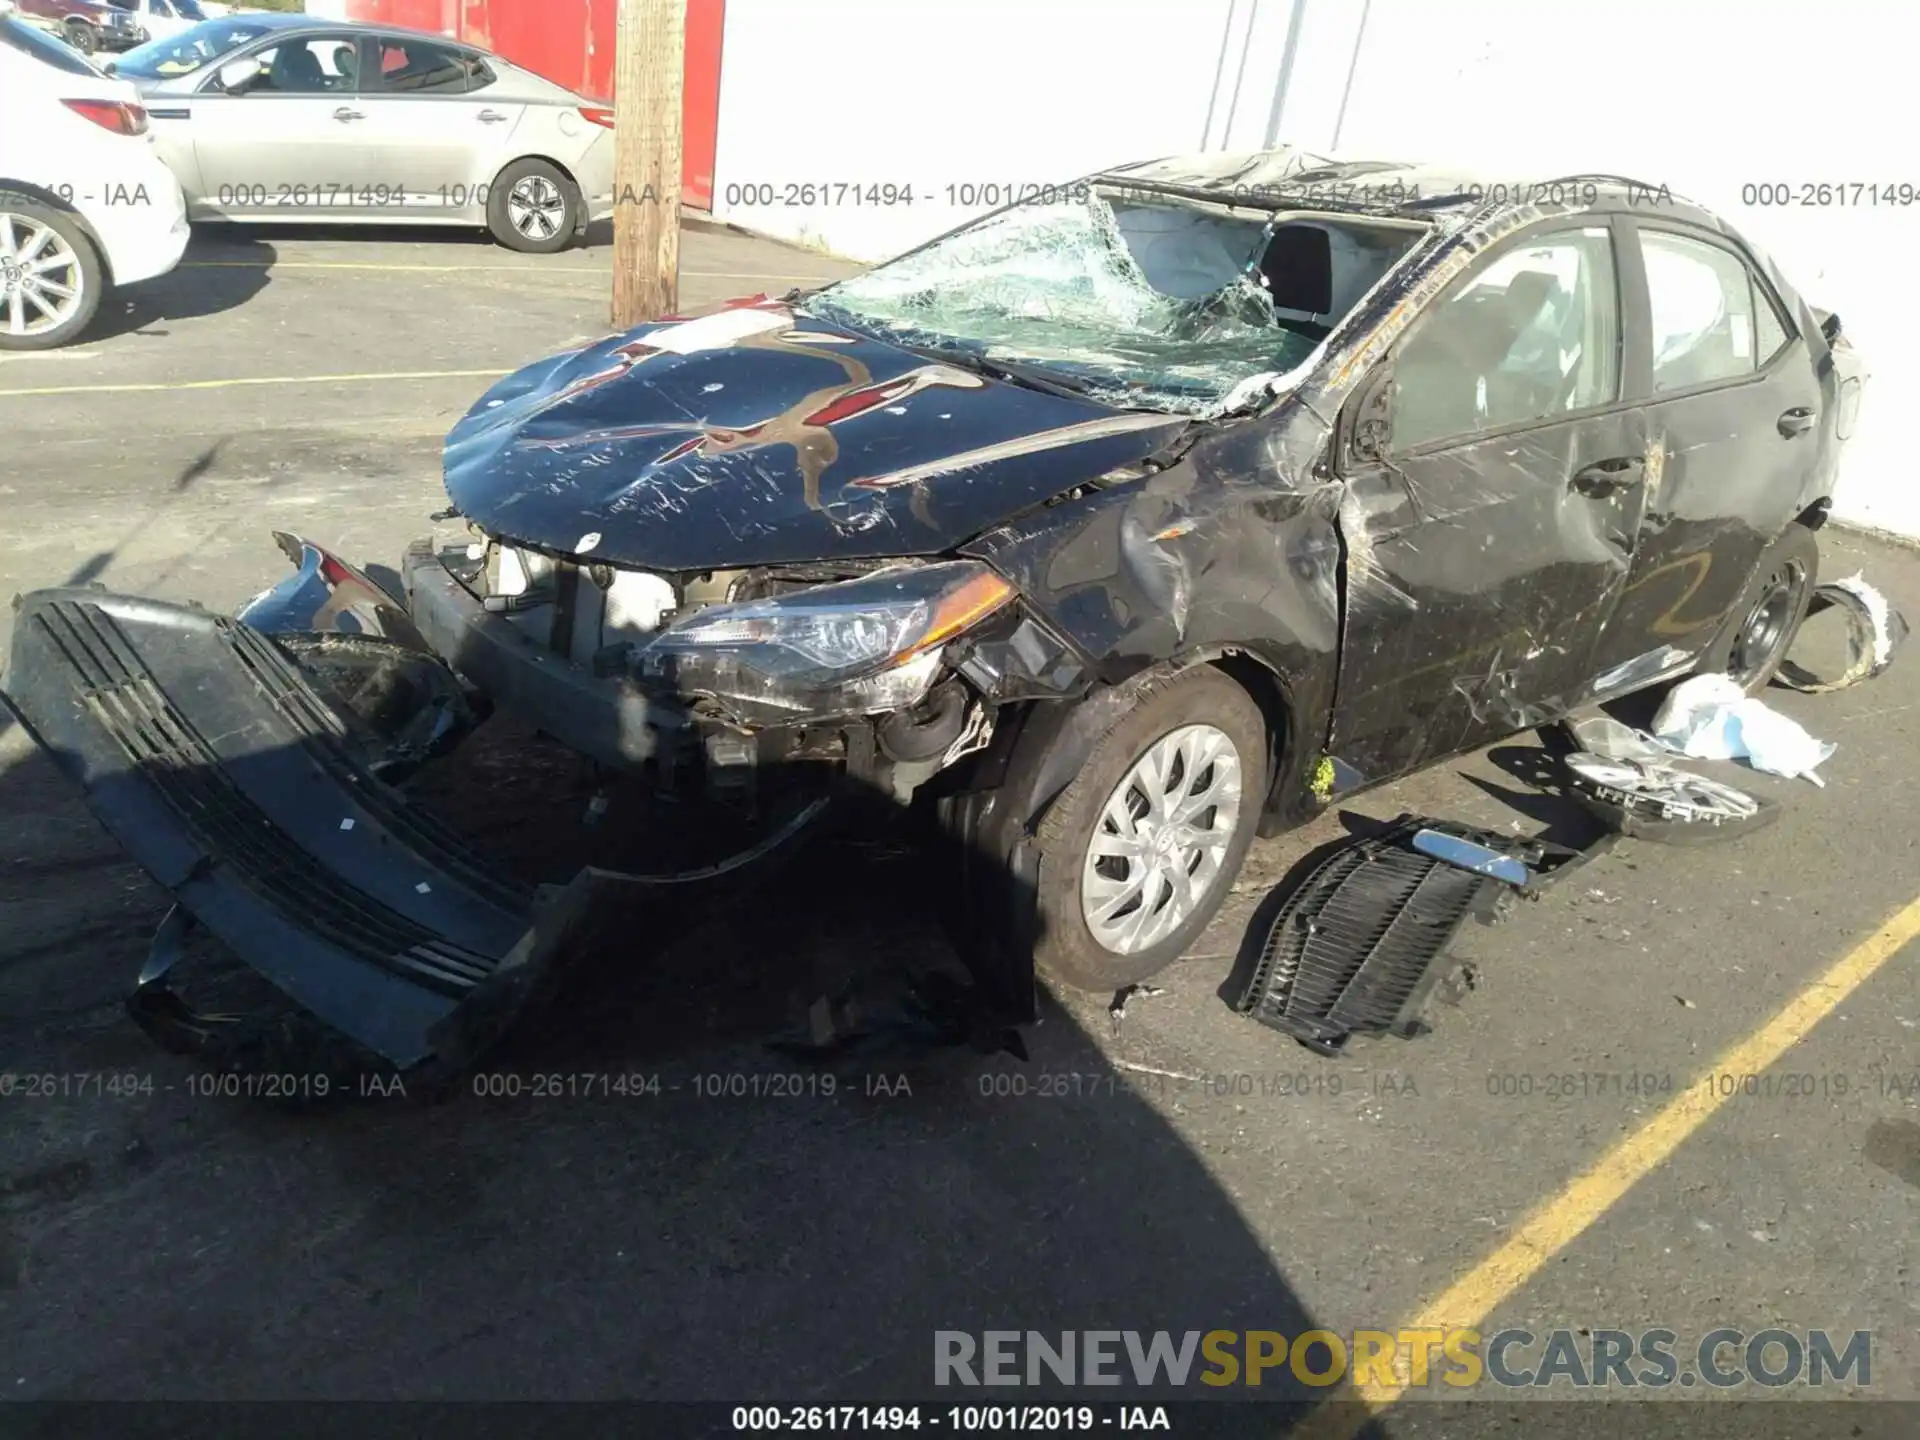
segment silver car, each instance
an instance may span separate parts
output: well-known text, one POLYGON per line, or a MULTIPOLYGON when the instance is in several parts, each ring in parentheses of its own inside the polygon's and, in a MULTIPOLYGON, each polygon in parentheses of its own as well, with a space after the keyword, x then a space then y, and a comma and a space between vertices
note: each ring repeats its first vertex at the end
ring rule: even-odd
POLYGON ((541 253, 563 250, 588 223, 613 211, 613 111, 482 50, 421 32, 293 15, 237 13, 149 43, 118 57, 111 68, 142 91, 162 155, 182 183, 193 220, 438 224, 486 227, 506 247, 541 253))

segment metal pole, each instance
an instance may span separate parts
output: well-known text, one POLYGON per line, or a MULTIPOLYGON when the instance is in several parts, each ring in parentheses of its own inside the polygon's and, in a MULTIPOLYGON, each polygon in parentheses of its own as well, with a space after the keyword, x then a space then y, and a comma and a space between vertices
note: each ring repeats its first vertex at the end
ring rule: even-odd
POLYGON ((1349 69, 1346 79, 1329 149, 1337 152, 1346 115, 1369 16, 1371 0, 1363 0, 1361 15, 1355 38, 1349 69))
POLYGON ((1242 42, 1242 48, 1233 90, 1221 139, 1221 149, 1226 149, 1231 139, 1231 135, 1247 61, 1250 38, 1257 20, 1260 0, 1250 0, 1247 23, 1242 42))
POLYGON ((1264 139, 1263 149, 1273 149, 1276 144, 1286 99, 1303 29, 1308 0, 1294 0, 1290 14, 1288 30, 1264 139))
POLYGON ((1204 152, 1208 147, 1213 121, 1225 68, 1227 53, 1230 47, 1233 18, 1238 0, 1228 0, 1227 12, 1223 28, 1220 50, 1217 58, 1215 74, 1199 149, 1204 152))

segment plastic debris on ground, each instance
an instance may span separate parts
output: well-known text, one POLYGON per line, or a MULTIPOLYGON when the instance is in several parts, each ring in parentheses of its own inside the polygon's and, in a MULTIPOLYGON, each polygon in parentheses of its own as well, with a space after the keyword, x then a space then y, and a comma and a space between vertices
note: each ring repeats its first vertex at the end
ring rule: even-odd
POLYGON ((978 988, 953 975, 938 971, 915 975, 904 970, 862 977, 836 993, 817 995, 807 1006, 804 1021, 766 1042, 775 1051, 820 1062, 966 1045, 983 1054, 1008 1053, 1023 1061, 1029 1057, 1020 1032, 997 1015, 978 988))
MULTIPOLYGON (((1338 1054, 1355 1033, 1387 1033, 1410 1039, 1428 1028, 1421 1017, 1446 968, 1438 963, 1468 918, 1489 924, 1505 913, 1516 895, 1536 896, 1543 887, 1606 849, 1610 835, 1584 851, 1417 816, 1404 816, 1375 834, 1356 837, 1336 847, 1285 900, 1265 938, 1260 957, 1236 1007, 1242 1013, 1324 1054, 1338 1054)), ((1447 994, 1454 1004, 1464 991, 1455 985, 1447 994)))
POLYGON ((1796 722, 1747 695, 1729 675, 1705 673, 1683 681, 1667 696, 1654 720, 1653 735, 1678 754, 1698 759, 1744 759, 1755 769, 1789 778, 1803 777, 1823 787, 1824 783, 1815 772, 1837 749, 1833 744, 1817 740, 1796 722))
POLYGON ((1115 993, 1109 1004, 1108 1013, 1113 1025, 1117 1031, 1127 1015, 1130 1004, 1136 999, 1154 998, 1165 993, 1164 987, 1141 983, 1137 983, 1125 987, 1115 993))
POLYGON ((1829 608, 1839 608, 1846 615, 1849 627, 1847 667, 1837 676, 1826 679, 1797 663, 1791 652, 1780 668, 1777 679, 1786 686, 1805 693, 1828 693, 1880 675, 1889 665, 1897 648, 1910 632, 1906 621, 1881 593, 1858 574, 1818 585, 1808 609, 1809 619, 1829 608))
POLYGON ((1576 749, 1611 760, 1662 763, 1671 758, 1671 752, 1653 737, 1642 731, 1604 714, 1567 721, 1564 725, 1576 749))
POLYGON ((1734 837, 1762 827, 1778 816, 1778 805, 1754 797, 1734 787, 1667 764, 1582 750, 1562 756, 1572 794, 1617 832, 1635 838, 1691 845, 1734 837))

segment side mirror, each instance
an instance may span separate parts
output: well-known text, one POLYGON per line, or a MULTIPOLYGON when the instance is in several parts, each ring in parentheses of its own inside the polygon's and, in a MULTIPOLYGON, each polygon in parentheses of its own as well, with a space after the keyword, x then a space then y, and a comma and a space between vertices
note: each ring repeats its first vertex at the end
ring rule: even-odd
POLYGON ((1841 318, 1836 313, 1828 312, 1823 314, 1820 323, 1821 332, 1830 346, 1837 341, 1842 332, 1841 318))
POLYGON ((117 61, 113 59, 108 59, 100 64, 101 71, 109 76, 113 76, 117 74, 117 61))
POLYGON ((256 59, 246 58, 227 62, 218 69, 217 78, 222 90, 232 93, 241 89, 261 73, 262 68, 256 59))

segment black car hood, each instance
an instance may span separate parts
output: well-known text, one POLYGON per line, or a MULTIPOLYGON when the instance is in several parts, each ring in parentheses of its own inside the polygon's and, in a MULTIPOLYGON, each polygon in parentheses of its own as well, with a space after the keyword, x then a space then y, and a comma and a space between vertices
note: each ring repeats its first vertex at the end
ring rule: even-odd
POLYGON ((461 513, 487 531, 549 550, 650 569, 675 571, 940 553, 1042 500, 1154 452, 1189 423, 1181 417, 1124 410, 1002 382, 798 314, 780 303, 755 299, 691 321, 663 322, 531 365, 495 385, 449 433, 444 457, 447 492, 461 513))

